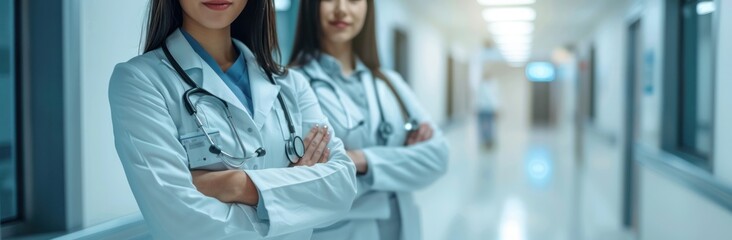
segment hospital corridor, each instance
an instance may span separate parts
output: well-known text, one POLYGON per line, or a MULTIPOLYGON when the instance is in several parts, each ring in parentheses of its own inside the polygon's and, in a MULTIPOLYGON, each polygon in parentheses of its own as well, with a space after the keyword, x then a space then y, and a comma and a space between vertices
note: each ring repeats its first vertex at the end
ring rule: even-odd
POLYGON ((254 239, 547 240, 732 240, 732 93, 732 12, 731 0, 124 0, 0 0, 0 153, 0 239, 254 239))

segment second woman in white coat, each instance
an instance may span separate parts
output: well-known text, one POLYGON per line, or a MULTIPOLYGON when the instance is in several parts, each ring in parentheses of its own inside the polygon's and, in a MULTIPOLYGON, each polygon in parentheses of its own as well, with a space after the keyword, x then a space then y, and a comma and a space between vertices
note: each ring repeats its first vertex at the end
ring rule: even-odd
POLYGON ((358 174, 358 193, 350 212, 340 222, 314 231, 312 239, 421 239, 420 233, 419 214, 411 193, 430 184, 443 175, 446 170, 448 157, 448 146, 440 131, 431 123, 409 87, 396 72, 381 68, 376 46, 374 5, 373 0, 302 0, 300 8, 297 33, 290 66, 308 77, 323 109, 333 125, 336 136, 342 139, 348 154, 356 166, 358 174))

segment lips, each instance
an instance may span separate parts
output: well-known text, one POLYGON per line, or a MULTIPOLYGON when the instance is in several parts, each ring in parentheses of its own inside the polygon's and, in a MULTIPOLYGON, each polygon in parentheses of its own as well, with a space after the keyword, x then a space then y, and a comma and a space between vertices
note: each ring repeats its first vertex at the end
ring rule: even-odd
POLYGON ((349 27, 351 24, 347 22, 343 21, 335 20, 337 21, 330 21, 329 24, 337 28, 342 29, 349 27))
POLYGON ((228 1, 216 0, 211 0, 213 1, 209 1, 203 2, 204 5, 210 9, 214 10, 218 10, 218 11, 227 9, 229 7, 232 5, 232 2, 228 1))

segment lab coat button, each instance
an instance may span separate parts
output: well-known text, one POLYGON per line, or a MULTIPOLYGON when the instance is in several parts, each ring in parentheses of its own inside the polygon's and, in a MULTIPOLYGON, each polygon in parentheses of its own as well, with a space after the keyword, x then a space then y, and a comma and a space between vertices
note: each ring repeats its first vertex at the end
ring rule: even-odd
POLYGON ((254 130, 250 127, 246 129, 248 130, 247 131, 250 133, 254 130))
POLYGON ((258 165, 256 164, 255 163, 252 167, 253 170, 257 170, 258 169, 258 165))

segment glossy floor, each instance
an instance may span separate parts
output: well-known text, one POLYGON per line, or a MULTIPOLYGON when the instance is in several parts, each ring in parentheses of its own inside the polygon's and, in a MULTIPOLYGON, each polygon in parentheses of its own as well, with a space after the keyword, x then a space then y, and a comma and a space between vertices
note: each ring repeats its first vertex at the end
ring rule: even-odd
POLYGON ((497 143, 490 149, 479 144, 476 120, 466 120, 446 128, 446 134, 452 145, 450 168, 445 176, 432 186, 420 191, 416 195, 421 208, 424 240, 449 239, 487 239, 510 240, 550 239, 632 239, 631 235, 617 228, 618 215, 608 201, 597 200, 601 195, 590 183, 596 178, 603 180, 603 176, 584 176, 581 165, 576 162, 571 128, 543 128, 531 127, 520 121, 512 121, 511 116, 498 120, 497 143))

